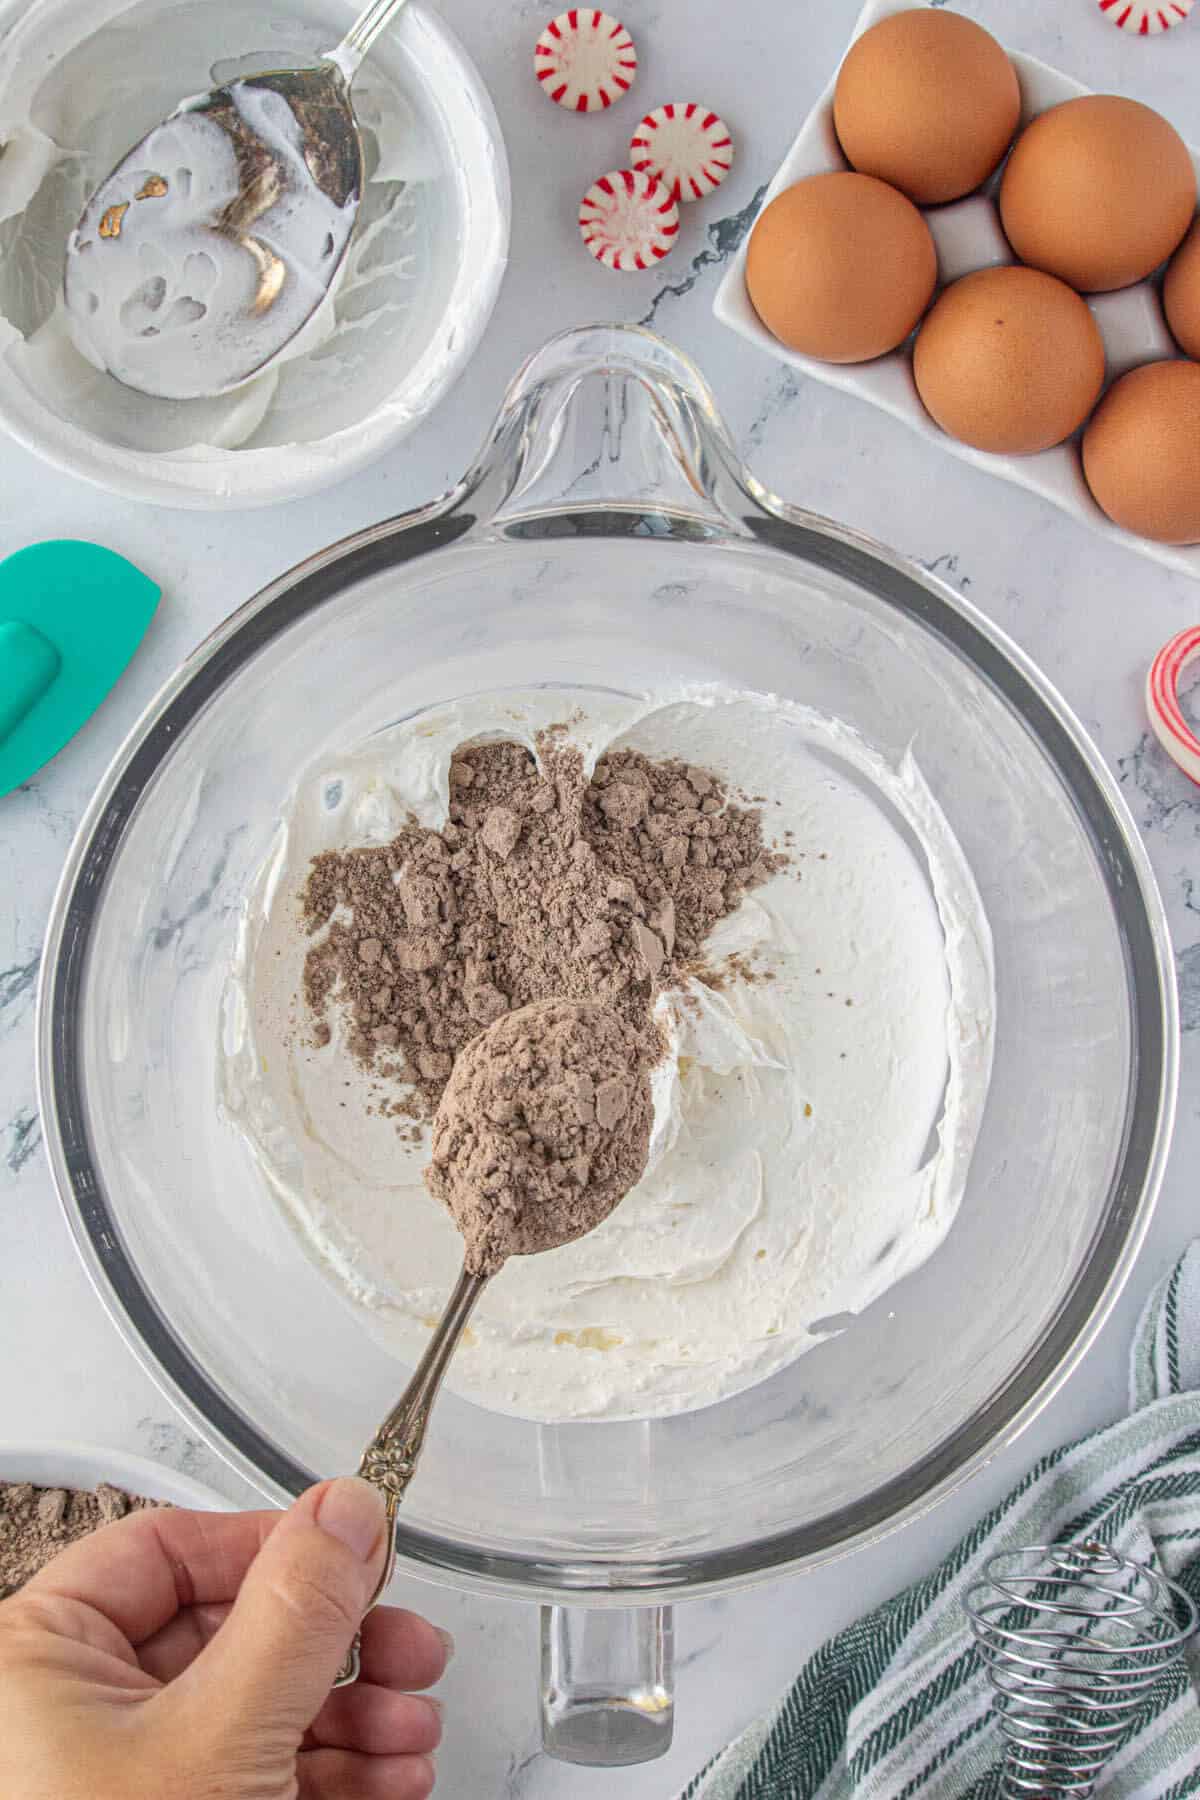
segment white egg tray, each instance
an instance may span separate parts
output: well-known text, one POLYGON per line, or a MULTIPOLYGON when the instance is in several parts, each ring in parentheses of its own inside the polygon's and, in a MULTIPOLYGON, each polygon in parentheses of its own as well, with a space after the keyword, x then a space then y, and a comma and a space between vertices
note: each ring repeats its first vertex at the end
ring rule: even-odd
MULTIPOLYGON (((867 400, 955 456, 988 473, 1021 485, 1120 543, 1137 550, 1168 567, 1200 578, 1200 546, 1180 548, 1159 544, 1120 529, 1098 508, 1086 485, 1075 440, 1029 457, 1009 457, 980 452, 947 436, 933 422, 920 401, 913 378, 910 345, 867 363, 844 365, 826 363, 788 349, 765 328, 748 298, 745 281, 747 238, 717 291, 713 313, 721 323, 787 364, 828 385, 867 400)), ((1003 232, 995 200, 996 176, 981 191, 961 201, 923 211, 937 248, 940 287, 973 270, 1016 262, 1003 232)), ((1104 338, 1109 382, 1138 364, 1179 355, 1164 319, 1156 279, 1117 292, 1086 297, 1104 338)), ((848 169, 832 123, 835 76, 802 127, 767 191, 767 201, 793 183, 811 175, 848 169)), ((1009 51, 1022 91, 1022 126, 1048 108, 1090 90, 1031 57, 1009 51)), ((894 0, 868 0, 856 23, 851 42, 884 17, 914 7, 894 0)), ((1200 175, 1200 150, 1188 147, 1200 175)))

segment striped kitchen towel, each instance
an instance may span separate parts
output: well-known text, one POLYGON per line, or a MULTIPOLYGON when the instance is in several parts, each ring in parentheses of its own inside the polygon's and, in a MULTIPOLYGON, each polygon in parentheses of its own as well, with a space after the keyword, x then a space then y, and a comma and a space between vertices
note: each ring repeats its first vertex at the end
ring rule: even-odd
MULTIPOLYGON (((940 1568, 829 1641, 811 1659, 777 1709, 742 1735, 689 1785, 683 1800, 999 1800, 1002 1745, 990 1706, 990 1690, 963 1611, 963 1596, 991 1555, 1029 1545, 1092 1537, 1163 1570, 1200 1602, 1200 1240, 1196 1241, 1150 1300, 1139 1324, 1131 1356, 1131 1417, 1046 1457, 956 1548, 940 1568)), ((1178 1800, 1200 1793, 1200 1654, 1194 1649, 1159 1685, 1145 1723, 1119 1752, 1100 1786, 1105 1800, 1178 1800)))

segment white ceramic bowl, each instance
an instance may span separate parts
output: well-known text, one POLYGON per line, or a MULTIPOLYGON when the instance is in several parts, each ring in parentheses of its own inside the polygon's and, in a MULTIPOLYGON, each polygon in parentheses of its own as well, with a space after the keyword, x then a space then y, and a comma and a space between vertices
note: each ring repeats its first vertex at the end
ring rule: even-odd
POLYGON ((511 214, 507 160, 499 123, 475 68, 443 22, 415 0, 378 42, 354 87, 370 170, 360 225, 337 298, 337 331, 328 341, 220 401, 169 402, 141 397, 93 369, 70 344, 62 316, 60 250, 88 192, 129 147, 184 97, 254 68, 314 62, 354 22, 354 0, 0 0, 0 111, 6 150, 0 166, 0 424, 29 449, 70 472, 132 499, 193 508, 252 507, 295 499, 346 478, 396 443, 435 407, 470 359, 491 313, 506 264, 511 214))
POLYGON ((0 1483, 28 1482, 42 1487, 93 1490, 101 1483, 110 1484, 131 1494, 193 1510, 228 1512, 238 1510, 227 1498, 165 1465, 108 1448, 70 1442, 49 1441, 37 1443, 0 1444, 0 1483))
MULTIPOLYGON (((910 345, 867 363, 832 365, 788 349, 766 329, 750 302, 745 283, 748 236, 717 291, 713 312, 720 322, 778 359, 829 385, 869 401, 958 458, 1029 489, 1097 530, 1171 568, 1200 577, 1200 548, 1162 545, 1124 531, 1109 520, 1090 495, 1074 441, 1025 457, 1006 457, 976 450, 945 435, 928 415, 915 389, 910 345)), ((1157 280, 1153 278, 1117 292, 1086 297, 1104 338, 1109 381, 1137 365, 1179 355, 1163 316, 1157 280)), ((994 176, 984 189, 957 202, 923 211, 937 247, 940 286, 974 270, 1016 262, 1004 234, 993 195, 999 180, 994 176)), ((848 169, 832 122, 835 75, 804 124, 767 190, 766 201, 808 175, 848 169)), ((1089 91, 1039 60, 1008 50, 1022 89, 1022 127, 1046 109, 1089 91)), ((868 0, 851 34, 851 43, 881 19, 920 4, 924 0, 868 0)), ((1191 154, 1200 174, 1200 151, 1192 148, 1191 154)))

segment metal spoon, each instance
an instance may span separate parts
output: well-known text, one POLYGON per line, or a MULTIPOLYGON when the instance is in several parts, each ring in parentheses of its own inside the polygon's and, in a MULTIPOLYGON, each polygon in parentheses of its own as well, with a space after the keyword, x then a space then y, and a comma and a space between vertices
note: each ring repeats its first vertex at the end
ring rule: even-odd
MULTIPOLYGON (((382 1491, 387 1512, 389 1548, 384 1570, 370 1608, 376 1606, 394 1576, 397 1557, 396 1522, 398 1510, 415 1474, 424 1443, 431 1412, 454 1353, 492 1274, 473 1274, 464 1266, 441 1320, 407 1388, 365 1451, 357 1473, 382 1491)), ((361 1671, 361 1631, 334 1685, 340 1688, 357 1682, 361 1671)))
POLYGON ((362 200, 365 155, 350 89, 367 53, 408 0, 373 0, 341 44, 312 67, 255 73, 187 101, 138 143, 92 195, 68 243, 64 287, 72 333, 82 353, 137 391, 165 399, 210 398, 231 391, 262 372, 292 343, 325 301, 343 266, 362 200))
MULTIPOLYGON (((592 1102, 581 1112, 578 1094, 568 1114, 575 1127, 542 1106, 541 1093, 571 1094, 565 1071, 596 1070, 591 1092, 614 1070, 618 1054, 635 1058, 635 1035, 604 1005, 591 1001, 553 999, 535 1002, 500 1017, 458 1055, 434 1123, 431 1166, 425 1175, 432 1194, 443 1201, 467 1243, 463 1269, 439 1325, 405 1392, 367 1448, 357 1472, 383 1493, 388 1520, 389 1552, 371 1607, 377 1604, 395 1572, 396 1516, 417 1468, 434 1402, 477 1302, 506 1259, 558 1250, 607 1220, 643 1172, 646 1162, 610 1164, 592 1181, 591 1156, 597 1145, 589 1139, 583 1177, 568 1206, 547 1171, 546 1148, 556 1142, 574 1157, 586 1122, 597 1128, 592 1102), (534 1064, 533 1045, 548 1041, 555 1075, 548 1078, 545 1063, 534 1064), (579 1055, 582 1046, 595 1051, 595 1060, 579 1055)), ((652 1097, 648 1066, 635 1069, 624 1108, 599 1129, 601 1134, 646 1132, 643 1148, 648 1153, 652 1097)), ((335 1684, 346 1687, 358 1679, 361 1662, 361 1631, 335 1684)), ((567 1163, 557 1162, 557 1175, 567 1180, 567 1163)))

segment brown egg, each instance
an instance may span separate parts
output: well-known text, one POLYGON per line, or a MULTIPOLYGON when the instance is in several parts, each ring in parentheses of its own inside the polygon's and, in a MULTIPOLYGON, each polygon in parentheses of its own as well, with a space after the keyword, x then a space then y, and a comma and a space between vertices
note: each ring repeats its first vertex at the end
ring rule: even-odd
POLYGON ((1168 267, 1163 288, 1163 302, 1168 324, 1178 344, 1191 357, 1200 359, 1200 218, 1198 218, 1168 267))
POLYGON ((834 101, 834 124, 846 158, 855 169, 888 181, 923 206, 957 199, 981 185, 999 164, 1018 126, 1021 98, 1015 70, 999 43, 980 26, 956 13, 924 8, 897 13, 876 23, 851 46, 838 75, 834 101))
POLYGON ((1187 229, 1196 207, 1197 177, 1184 140, 1162 116, 1138 102, 1117 96, 1089 95, 1063 103, 1038 116, 1018 139, 1004 171, 1000 191, 1000 217, 1012 247, 1022 261, 1060 277, 1082 292, 1110 291, 1140 281, 1172 254, 1187 229))
POLYGON ((1002 267, 969 274, 945 289, 921 326, 914 349, 914 377, 922 402, 942 429, 960 441, 993 453, 1024 456, 1063 442, 1086 419, 1099 396, 1106 368, 1103 340, 1091 312, 1077 293, 1055 278, 1025 267, 1002 267))
POLYGON ((788 347, 827 362, 844 363, 868 360, 896 348, 913 329, 932 295, 937 273, 936 251, 926 222, 908 199, 881 181, 857 173, 839 172, 813 176, 786 189, 771 202, 755 225, 748 248, 746 279, 750 299, 767 328, 788 347))
POLYGON ((1148 364, 1130 371, 1111 387, 1085 431, 1082 444, 1084 473, 1095 499, 1109 517, 1129 531, 1169 544, 1200 543, 1200 364, 1177 360, 1148 364))

